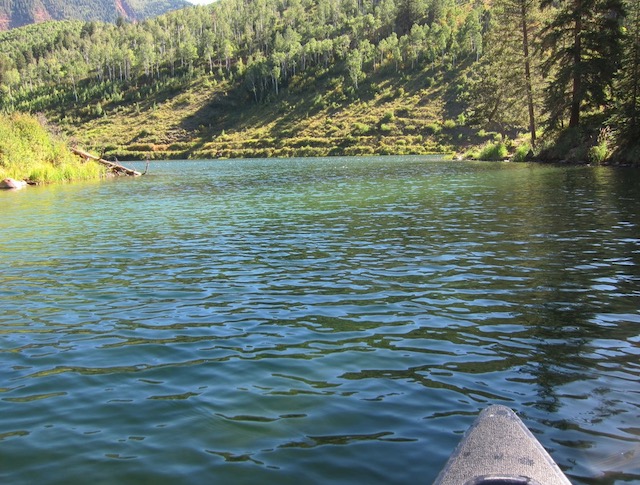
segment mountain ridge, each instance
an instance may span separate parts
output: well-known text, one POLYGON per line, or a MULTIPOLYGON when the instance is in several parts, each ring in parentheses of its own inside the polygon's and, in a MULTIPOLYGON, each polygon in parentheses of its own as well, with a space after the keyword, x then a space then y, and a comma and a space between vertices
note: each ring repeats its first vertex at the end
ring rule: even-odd
POLYGON ((0 31, 4 31, 19 27, 51 20, 73 20, 114 22, 120 17, 130 21, 138 21, 192 5, 184 0, 98 0, 89 6, 85 0, 6 0, 0 3, 0 31))

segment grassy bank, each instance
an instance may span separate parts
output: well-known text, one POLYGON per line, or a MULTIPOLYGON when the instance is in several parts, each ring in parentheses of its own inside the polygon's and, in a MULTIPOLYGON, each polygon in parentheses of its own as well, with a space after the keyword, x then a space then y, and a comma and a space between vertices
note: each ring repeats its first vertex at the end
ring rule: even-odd
POLYGON ((255 102, 245 88, 220 75, 203 73, 152 85, 133 85, 105 97, 46 113, 72 137, 94 152, 122 160, 141 159, 226 158, 454 153, 494 140, 497 134, 469 127, 463 115, 463 107, 458 101, 459 74, 427 68, 400 76, 391 68, 381 69, 368 78, 355 90, 338 70, 319 70, 296 75, 279 94, 260 102, 255 102), (316 93, 313 97, 309 95, 311 83, 316 93))
POLYGON ((223 75, 200 72, 178 78, 128 85, 111 85, 108 96, 98 95, 87 101, 56 106, 46 111, 46 116, 84 147, 110 160, 247 158, 329 156, 453 154, 477 160, 542 160, 551 162, 606 164, 629 162, 612 160, 612 140, 587 133, 567 145, 564 137, 539 134, 539 148, 532 150, 526 130, 512 127, 501 133, 487 130, 467 119, 464 104, 465 79, 471 67, 467 62, 450 71, 429 67, 400 75, 391 68, 380 68, 354 89, 337 69, 319 69, 295 75, 278 94, 256 103, 247 90, 223 75), (310 84, 316 91, 315 96, 309 96, 310 84))
POLYGON ((51 132, 44 121, 30 115, 16 113, 11 115, 0 114, 0 179, 11 178, 37 184, 73 181, 78 180, 98 179, 104 175, 105 171, 101 166, 93 162, 86 163, 71 153, 65 142, 51 132))

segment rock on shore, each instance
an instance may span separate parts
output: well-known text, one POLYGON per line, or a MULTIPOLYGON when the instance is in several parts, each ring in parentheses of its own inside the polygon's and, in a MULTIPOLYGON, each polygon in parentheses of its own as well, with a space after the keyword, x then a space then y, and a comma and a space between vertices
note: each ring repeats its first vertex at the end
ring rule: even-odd
POLYGON ((6 178, 0 181, 0 189, 21 189, 27 186, 27 182, 25 181, 16 180, 11 178, 6 178))

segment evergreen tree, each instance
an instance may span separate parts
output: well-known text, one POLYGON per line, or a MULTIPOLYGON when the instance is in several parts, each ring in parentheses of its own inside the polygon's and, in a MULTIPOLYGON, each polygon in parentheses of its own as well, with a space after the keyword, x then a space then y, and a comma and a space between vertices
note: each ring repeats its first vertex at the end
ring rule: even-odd
POLYGON ((627 0, 626 6, 628 11, 624 43, 625 48, 622 69, 616 87, 616 92, 619 98, 616 112, 613 118, 614 127, 620 144, 626 146, 639 143, 640 137, 640 3, 636 0, 627 0))
POLYGON ((420 0, 397 0, 396 3, 397 7, 396 18, 396 30, 398 35, 402 36, 408 33, 414 24, 421 22, 426 12, 426 6, 424 2, 420 0))
POLYGON ((551 75, 551 81, 547 90, 546 107, 551 125, 557 127, 562 126, 568 114, 570 128, 579 127, 582 112, 601 109, 611 99, 611 88, 622 52, 622 21, 624 14, 622 0, 542 0, 542 7, 552 8, 552 17, 545 29, 544 42, 545 48, 549 50, 550 56, 546 63, 545 72, 551 75))
POLYGON ((526 121, 526 99, 523 95, 522 88, 522 76, 514 63, 513 54, 508 43, 500 43, 497 38, 490 35, 487 50, 481 62, 473 72, 473 77, 468 81, 469 91, 468 108, 470 112, 470 122, 478 123, 500 132, 504 138, 509 127, 525 126, 526 121))
POLYGON ((540 82, 534 71, 538 60, 533 57, 533 46, 538 43, 538 27, 537 8, 534 0, 503 0, 502 8, 497 8, 497 12, 503 16, 507 23, 513 26, 518 33, 514 43, 519 45, 517 59, 518 69, 521 73, 521 79, 519 84, 526 95, 529 132, 532 146, 536 145, 536 109, 537 99, 536 92, 540 82))
POLYGON ((477 70, 475 79, 472 83, 470 106, 477 122, 487 122, 491 125, 497 125, 502 132, 508 126, 528 126, 532 145, 536 143, 536 113, 542 87, 538 69, 539 59, 533 55, 534 50, 533 46, 539 42, 539 15, 533 0, 498 0, 493 4, 492 15, 489 30, 485 37, 486 51, 477 70))

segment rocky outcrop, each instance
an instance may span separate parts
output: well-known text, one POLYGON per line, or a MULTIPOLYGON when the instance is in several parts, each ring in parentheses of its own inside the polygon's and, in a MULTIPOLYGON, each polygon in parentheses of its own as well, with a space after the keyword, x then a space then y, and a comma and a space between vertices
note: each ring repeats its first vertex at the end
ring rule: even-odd
POLYGON ((0 1, 0 31, 6 30, 49 20, 74 20, 115 22, 119 16, 130 21, 139 21, 151 16, 158 15, 190 5, 184 0, 139 0, 135 2, 128 0, 94 0, 90 2, 83 0, 19 0, 6 2, 0 1))

